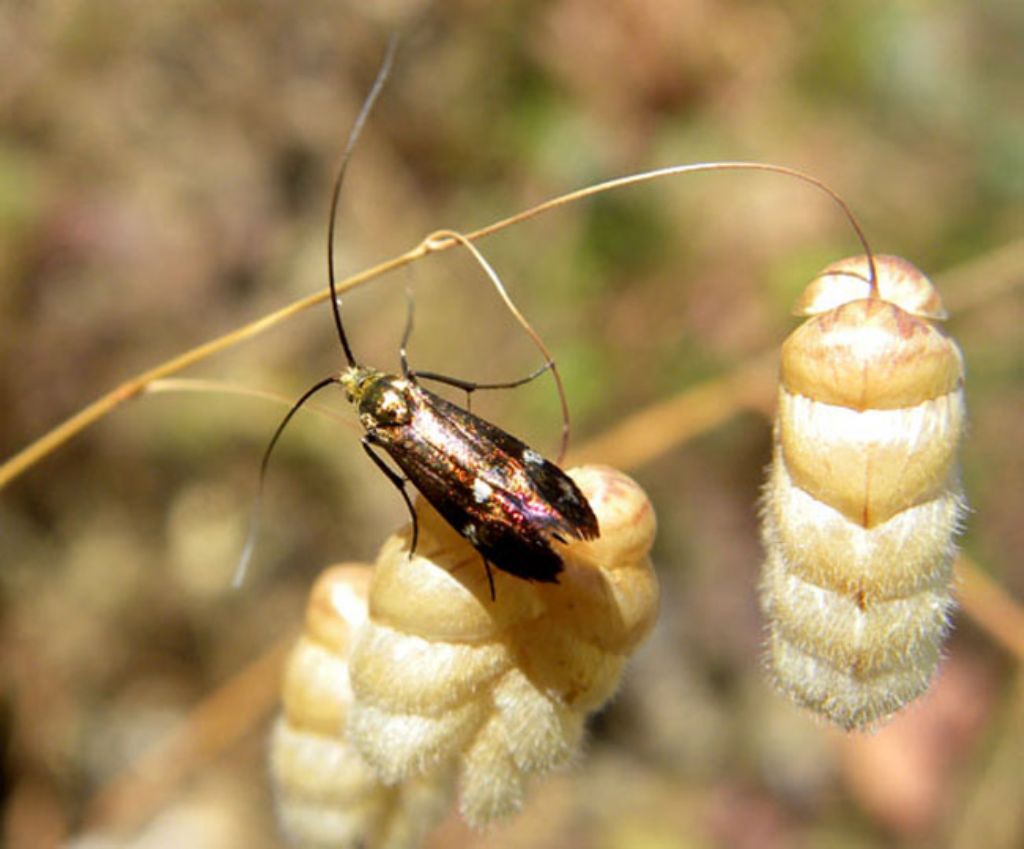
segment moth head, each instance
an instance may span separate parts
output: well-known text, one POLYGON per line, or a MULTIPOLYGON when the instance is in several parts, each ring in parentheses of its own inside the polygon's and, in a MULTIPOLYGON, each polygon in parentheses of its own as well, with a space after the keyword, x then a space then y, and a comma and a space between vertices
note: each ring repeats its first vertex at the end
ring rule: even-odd
POLYGON ((346 399, 351 403, 359 405, 365 392, 367 383, 371 380, 375 373, 369 369, 357 366, 351 366, 339 374, 338 381, 345 391, 346 399))

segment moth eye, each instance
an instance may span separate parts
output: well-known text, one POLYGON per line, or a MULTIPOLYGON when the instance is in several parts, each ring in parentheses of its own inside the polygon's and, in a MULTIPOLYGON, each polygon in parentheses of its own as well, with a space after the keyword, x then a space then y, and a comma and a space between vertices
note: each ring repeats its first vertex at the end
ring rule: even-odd
POLYGON ((870 292, 867 259, 858 256, 829 267, 808 287, 797 308, 810 317, 783 343, 772 462, 762 504, 762 534, 765 551, 760 600, 769 624, 769 658, 776 686, 793 700, 847 729, 872 727, 923 693, 936 671, 953 604, 951 589, 955 537, 966 508, 957 473, 957 453, 964 426, 963 361, 958 346, 933 323, 945 315, 937 291, 920 271, 897 257, 877 257, 878 292, 870 292))

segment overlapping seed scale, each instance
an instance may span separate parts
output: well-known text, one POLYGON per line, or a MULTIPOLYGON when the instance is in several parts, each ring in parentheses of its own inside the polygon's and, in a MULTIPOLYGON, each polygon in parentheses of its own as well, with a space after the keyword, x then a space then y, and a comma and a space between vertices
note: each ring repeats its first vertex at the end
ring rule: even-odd
POLYGON ((808 288, 796 311, 812 316, 784 343, 773 460, 762 508, 762 532, 766 553, 761 589, 762 606, 769 623, 769 656, 776 685, 795 700, 846 728, 870 727, 924 692, 937 667, 953 604, 952 587, 953 539, 966 509, 957 474, 957 453, 964 428, 963 361, 957 345, 930 321, 945 314, 939 297, 925 277, 904 260, 878 256, 878 291, 871 294, 866 260, 854 259, 831 266, 808 288))
POLYGON ((415 556, 408 556, 409 534, 395 535, 381 550, 370 595, 371 620, 361 633, 350 664, 355 700, 349 718, 350 739, 385 782, 401 781, 454 761, 460 772, 460 810, 470 825, 481 826, 516 809, 522 802, 527 777, 567 762, 579 748, 587 714, 605 702, 617 688, 628 653, 651 628, 657 610, 658 590, 648 556, 655 529, 654 513, 641 489, 622 474, 599 466, 571 472, 591 503, 601 527, 600 539, 558 547, 566 565, 557 585, 533 584, 494 570, 496 599, 492 600, 480 556, 425 503, 418 502, 419 542, 415 556))

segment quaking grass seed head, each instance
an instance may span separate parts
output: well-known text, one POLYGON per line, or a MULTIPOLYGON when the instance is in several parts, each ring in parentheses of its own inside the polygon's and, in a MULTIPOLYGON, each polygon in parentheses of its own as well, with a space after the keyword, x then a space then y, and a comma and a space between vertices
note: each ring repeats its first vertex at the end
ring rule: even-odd
POLYGON ((274 724, 270 747, 270 769, 278 818, 282 831, 292 846, 340 849, 413 849, 449 807, 454 786, 454 773, 443 769, 396 785, 384 785, 347 739, 347 720, 353 698, 349 678, 349 657, 354 639, 367 620, 367 597, 372 567, 365 564, 345 564, 326 569, 316 582, 309 599, 304 632, 288 658, 282 686, 283 712, 274 724))
POLYGON ((857 256, 829 266, 807 288, 794 311, 810 317, 783 343, 773 456, 762 507, 762 535, 766 552, 760 599, 769 625, 769 660, 776 686, 798 703, 850 730, 875 726, 924 692, 936 671, 953 604, 951 587, 954 538, 966 509, 957 471, 957 454, 964 427, 963 360, 957 345, 935 322, 946 314, 937 291, 924 274, 899 257, 876 257, 877 281, 871 281, 867 259, 857 256))
POLYGON ((353 651, 351 673, 355 697, 349 725, 352 742, 385 783, 399 783, 453 765, 460 775, 460 811, 469 824, 479 828, 521 807, 527 778, 568 763, 580 747, 586 717, 615 693, 626 659, 652 628, 658 605, 658 587, 648 555, 656 527, 652 507, 640 488, 623 474, 600 466, 569 472, 588 499, 603 529, 600 539, 557 546, 566 566, 557 584, 537 584, 496 571, 493 602, 480 554, 424 501, 417 502, 420 530, 417 551, 409 557, 409 530, 393 535, 382 547, 370 591, 369 619, 353 651))

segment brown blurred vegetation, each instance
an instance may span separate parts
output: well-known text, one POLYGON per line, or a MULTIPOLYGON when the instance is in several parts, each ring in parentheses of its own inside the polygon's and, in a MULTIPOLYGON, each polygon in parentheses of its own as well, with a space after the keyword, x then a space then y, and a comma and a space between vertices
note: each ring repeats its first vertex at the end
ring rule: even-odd
MULTIPOLYGON (((933 275, 954 308, 949 326, 966 351, 971 422, 963 469, 973 509, 963 546, 1010 595, 1023 598, 1024 305, 1020 240, 1024 230, 1024 8, 1017 2, 876 3, 600 2, 387 4, 11 1, 0 6, 0 450, 4 458, 127 376, 323 286, 328 185, 346 134, 393 28, 407 29, 396 70, 360 144, 343 196, 338 265, 350 272, 405 249, 435 228, 470 229, 582 184, 659 165, 711 159, 756 159, 800 167, 840 190, 860 217, 875 250, 902 254, 933 275), (991 258, 1001 256, 1004 290, 989 291, 991 258)), ((3 845, 278 847, 264 774, 265 705, 273 684, 275 649, 295 631, 312 577, 332 560, 369 558, 388 530, 405 519, 402 501, 364 458, 343 399, 332 400, 346 424, 311 413, 297 419, 273 460, 254 572, 240 593, 228 588, 254 493, 258 458, 283 408, 230 394, 160 394, 125 405, 0 493, 0 619, 3 845)), ((473 836, 452 819, 432 845, 561 847, 1024 846, 1024 683, 1016 660, 962 616, 932 694, 876 736, 842 739, 773 696, 761 672, 756 503, 770 444, 766 417, 750 410, 632 470, 658 505, 660 533, 655 555, 664 590, 662 620, 576 770, 538 783, 522 817, 492 835, 473 836)), ((859 250, 847 224, 819 193, 778 175, 716 174, 675 178, 586 201, 480 243, 557 357, 566 377, 577 444, 778 344, 793 325, 788 305, 821 265, 859 250)), ((518 378, 539 360, 473 264, 453 251, 346 296, 346 318, 358 357, 393 368, 408 286, 416 292, 415 366, 485 381, 518 378)), ((326 308, 309 312, 189 373, 293 397, 342 361, 326 308)), ((550 454, 558 448, 558 405, 549 381, 511 392, 480 394, 473 407, 550 454)))

